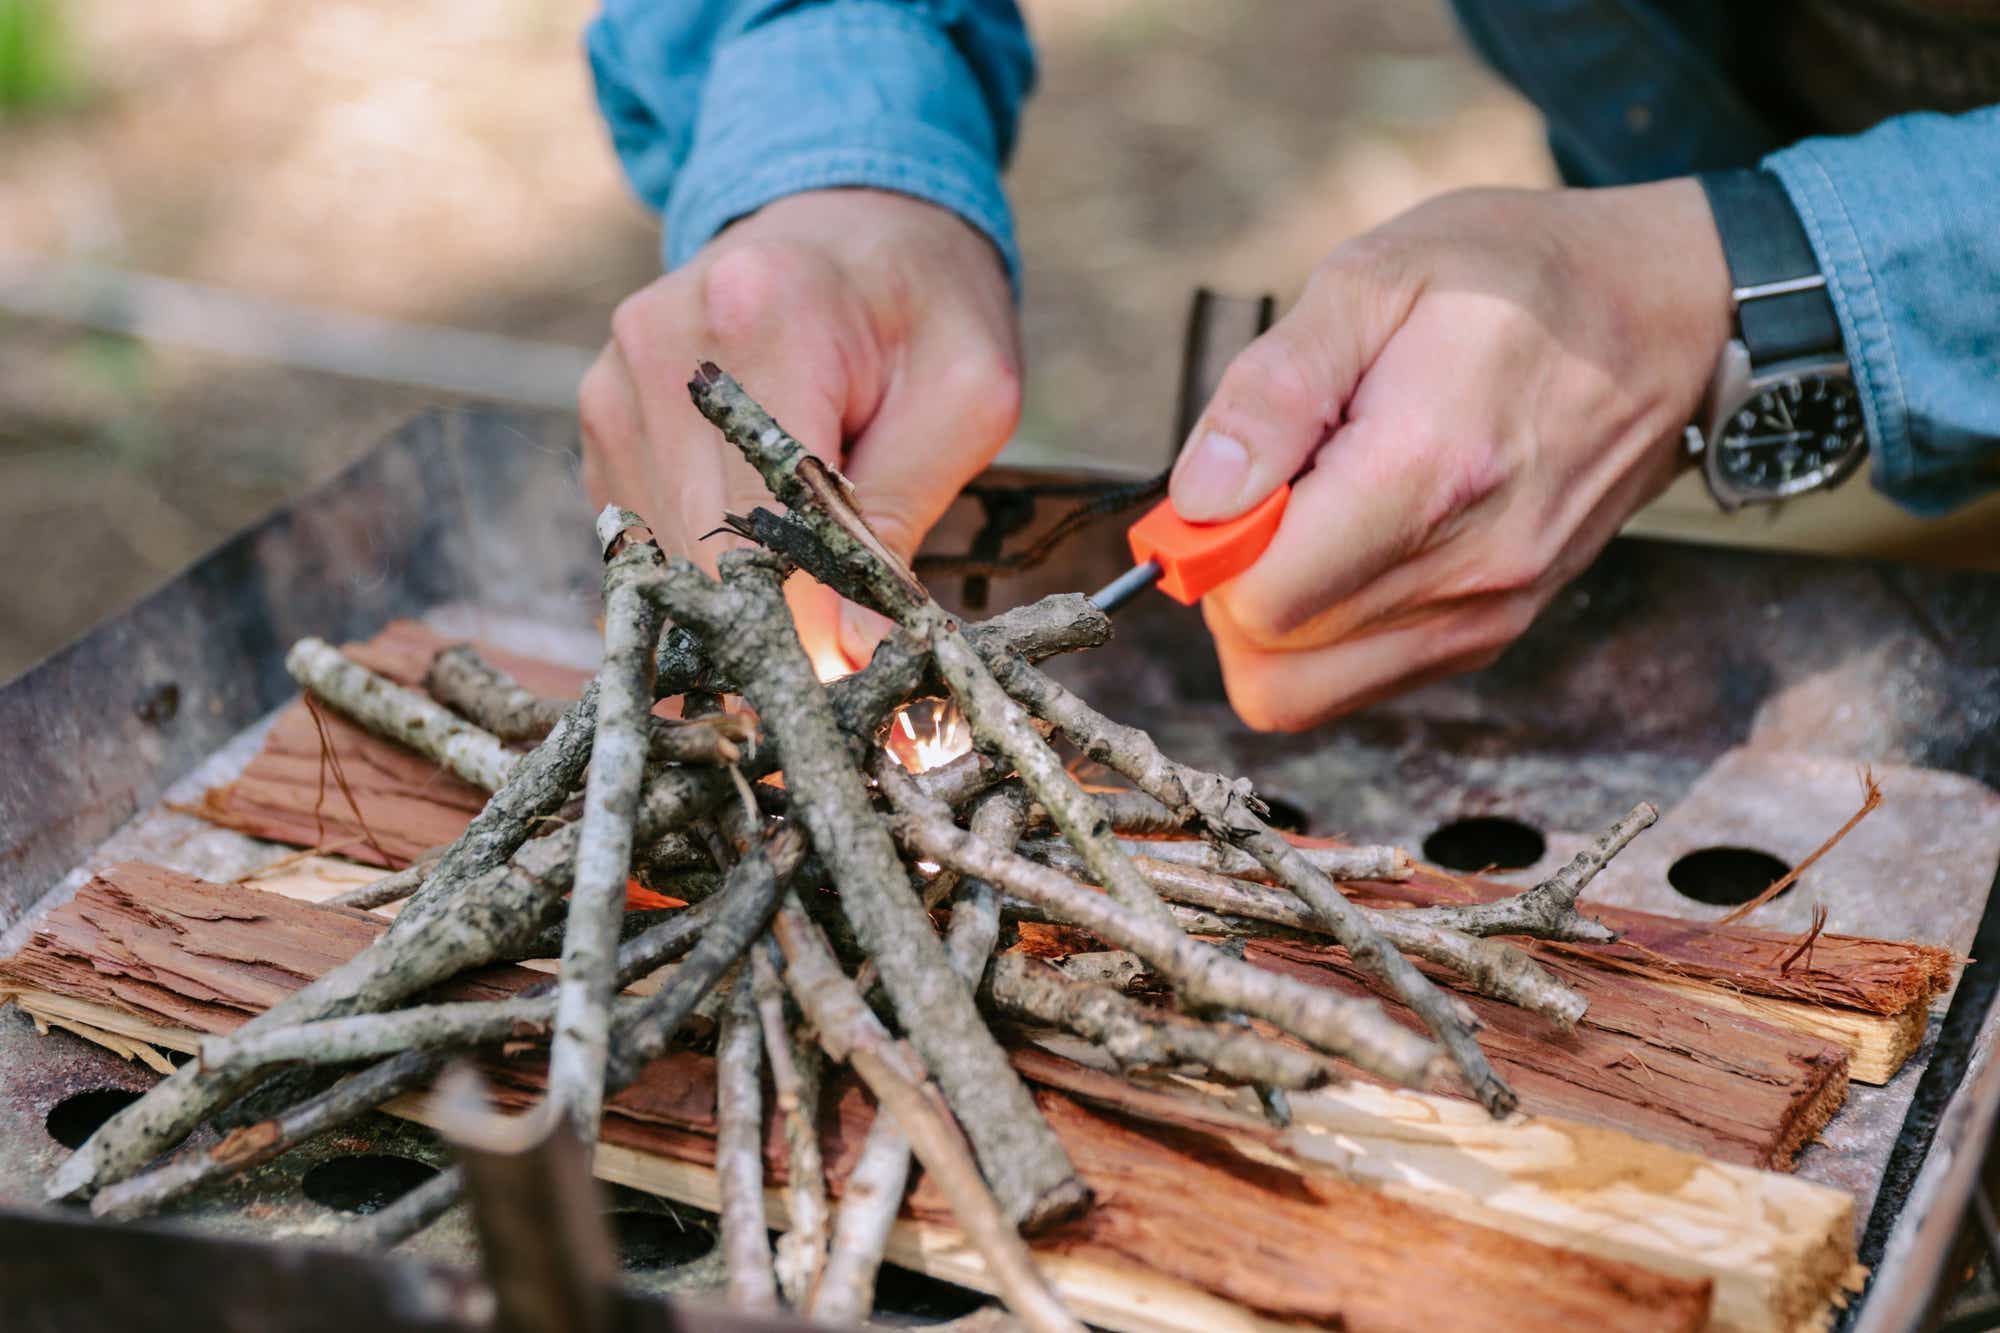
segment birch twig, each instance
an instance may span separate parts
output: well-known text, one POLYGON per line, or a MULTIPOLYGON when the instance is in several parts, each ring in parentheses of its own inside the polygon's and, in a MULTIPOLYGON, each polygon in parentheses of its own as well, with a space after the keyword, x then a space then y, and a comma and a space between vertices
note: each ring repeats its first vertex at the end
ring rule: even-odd
POLYGON ((488 732, 464 720, 425 695, 401 686, 351 661, 325 641, 309 637, 296 642, 286 656, 287 672, 315 697, 374 732, 394 739, 437 761, 450 772, 488 793, 501 787, 519 757, 488 732))
MULTIPOLYGON (((1388 942, 1407 955, 1440 964, 1460 976, 1474 990, 1539 1013, 1568 1030, 1580 1020, 1587 1006, 1584 999, 1511 944, 1439 926, 1418 909, 1361 910, 1369 924, 1388 942)), ((1136 856, 1134 864, 1166 901, 1321 937, 1333 934, 1326 921, 1289 892, 1200 869, 1196 865, 1136 856)), ((1083 869, 1081 859, 1063 844, 1041 839, 1022 848, 1040 862, 1075 874, 1083 869)), ((1220 923, 1232 934, 1260 933, 1226 920, 1220 923)), ((1152 844, 1163 849, 1177 844, 1152 844)))

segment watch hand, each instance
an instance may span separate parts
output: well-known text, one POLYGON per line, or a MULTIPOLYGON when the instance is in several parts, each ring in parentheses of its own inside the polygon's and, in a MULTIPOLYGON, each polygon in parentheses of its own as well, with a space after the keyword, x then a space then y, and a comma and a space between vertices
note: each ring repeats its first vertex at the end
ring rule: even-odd
POLYGON ((1796 427, 1788 408, 1782 395, 1775 395, 1775 402, 1782 417, 1785 428, 1789 431, 1795 431, 1796 427))

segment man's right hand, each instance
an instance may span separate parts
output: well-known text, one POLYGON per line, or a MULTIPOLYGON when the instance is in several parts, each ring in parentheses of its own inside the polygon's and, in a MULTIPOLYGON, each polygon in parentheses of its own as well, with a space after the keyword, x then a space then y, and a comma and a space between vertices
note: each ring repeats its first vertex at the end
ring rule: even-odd
MULTIPOLYGON (((997 453, 1015 427, 1021 398, 1018 322, 999 255, 982 235, 950 211, 904 196, 864 188, 808 192, 777 201, 726 228, 691 262, 623 301, 612 318, 612 337, 580 387, 585 483, 594 507, 613 500, 641 512, 666 547, 712 569, 721 541, 699 542, 725 515, 771 502, 759 478, 693 408, 685 384, 698 362, 710 359, 735 376, 796 438, 851 479, 865 515, 888 546, 907 558, 956 495, 997 453)), ((800 579, 790 589, 802 639, 822 669, 864 662, 883 630, 880 618, 843 604, 829 591, 800 579)))

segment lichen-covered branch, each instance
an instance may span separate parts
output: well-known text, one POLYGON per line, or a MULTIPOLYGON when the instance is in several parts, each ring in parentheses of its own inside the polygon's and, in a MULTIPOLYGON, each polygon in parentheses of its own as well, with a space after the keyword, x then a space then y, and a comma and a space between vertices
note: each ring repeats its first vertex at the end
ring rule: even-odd
MULTIPOLYGON (((1132 855, 1184 865, 1233 877, 1269 880, 1270 874, 1254 856, 1233 846, 1194 838, 1121 840, 1121 844, 1132 855)), ((1384 845, 1302 846, 1296 849, 1303 858, 1332 879, 1343 881, 1398 881, 1408 879, 1413 865, 1407 853, 1400 848, 1384 845)), ((1034 855, 1034 848, 1048 839, 1034 839, 1023 844, 1024 854, 1034 855)), ((1096 793, 1101 802, 1112 793, 1096 793)))
MULTIPOLYGON (((1474 990, 1539 1013, 1567 1029, 1581 1019, 1587 1002, 1521 951, 1505 942, 1442 928, 1414 909, 1362 911, 1372 927, 1401 953, 1439 964, 1460 976, 1474 990)), ((1286 930, 1324 936, 1332 934, 1325 920, 1288 891, 1242 880, 1178 862, 1137 855, 1133 860, 1152 887, 1167 901, 1233 917, 1271 923, 1286 930)), ((1036 840, 1021 849, 1038 861, 1073 874, 1085 871, 1080 857, 1065 845, 1051 840, 1036 840)), ((1179 844, 1135 844, 1163 850, 1179 844)), ((1232 934, 1253 933, 1224 924, 1232 934)))
MULTIPOLYGON (((823 1279, 808 1313, 825 1322, 837 1324, 857 1321, 871 1309, 876 1276, 908 1181, 910 1145, 892 1117, 878 1113, 864 1142, 862 1153, 845 1186, 823 1279)), ((968 988, 976 988, 999 939, 999 893, 982 881, 951 876, 958 887, 946 946, 953 971, 968 988)), ((972 834, 996 846, 1012 846, 1025 822, 1027 800, 1020 788, 1010 784, 986 795, 972 814, 972 834)), ((921 787, 923 774, 910 779, 921 787)))
POLYGON ((418 891, 435 868, 445 851, 444 847, 436 847, 426 851, 408 865, 369 883, 326 899, 323 905, 350 908, 364 911, 405 900, 418 891))
POLYGON ((664 616, 644 582, 664 563, 662 552, 637 515, 608 504, 597 520, 598 538, 608 555, 604 576, 604 658, 597 676, 597 725, 580 826, 564 935, 549 1063, 548 1097, 567 1116, 584 1145, 594 1144, 601 1112, 619 938, 640 793, 645 772, 655 650, 664 616))
POLYGON ((1082 1333, 1082 1325, 1070 1316, 1035 1265, 1014 1224, 997 1203, 948 1108, 929 1082, 928 1071, 910 1046, 893 1038, 875 1017, 794 899, 780 912, 773 928, 786 957, 786 984, 811 1021, 830 1057, 849 1063, 910 1142, 911 1148, 946 1198, 963 1235, 980 1254, 1008 1306, 1030 1329, 1052 1333, 1082 1333))
POLYGON ((286 656, 286 671, 315 697, 374 732, 400 742, 430 758, 463 780, 489 793, 502 786, 519 757, 491 734, 468 722, 420 692, 405 688, 353 662, 323 640, 309 637, 296 642, 286 656))
POLYGON ((1417 1087, 1433 1087, 1442 1073, 1439 1052, 1430 1042, 1394 1022, 1372 1001, 1348 998, 1248 964, 1185 935, 1174 922, 1139 913, 1057 871, 985 842, 953 824, 947 809, 927 799, 897 773, 883 768, 877 777, 896 809, 892 829, 912 854, 987 881, 1118 948, 1129 950, 1193 1004, 1222 1011, 1238 1011, 1269 1022, 1329 1054, 1341 1056, 1390 1081, 1417 1087))
POLYGON ((562 701, 545 698, 524 687, 508 673, 489 662, 471 643, 459 643, 438 651, 427 670, 423 686, 435 700, 507 743, 540 742, 557 723, 566 705, 562 701))
POLYGON ((907 889, 902 862, 874 809, 852 753, 798 639, 769 559, 747 551, 724 556, 725 587, 718 587, 686 562, 670 562, 660 593, 676 619, 696 630, 719 665, 737 677, 782 757, 795 820, 804 827, 839 892, 841 908, 862 946, 876 962, 896 1011, 937 1078, 1011 1218, 1033 1224, 1066 1215, 1085 1197, 1059 1144, 950 967, 942 943, 907 889))
POLYGON ((1232 1080, 1291 1090, 1315 1088, 1327 1082, 1333 1073, 1328 1062, 1312 1053, 1261 1037, 1253 1031, 1231 1024, 1205 1024, 1151 1009, 1105 985, 1078 982, 1043 961, 1021 954, 1006 954, 992 960, 986 976, 986 994, 1003 1014, 1031 1023, 1070 1031, 1101 1047, 1123 1068, 1173 1068, 1192 1064, 1232 1080))
POLYGON ((768 933, 748 953, 758 1018, 787 1151, 786 1197, 789 1227, 777 1242, 774 1268, 780 1289, 793 1308, 804 1308, 820 1278, 825 1261, 830 1213, 825 1172, 817 1131, 820 1084, 820 1052, 802 1023, 796 1039, 786 1020, 784 987, 779 968, 782 958, 768 933))
POLYGON ((536 1041, 548 1038, 554 1021, 555 1003, 553 997, 519 997, 502 1000, 460 1001, 326 1019, 284 1027, 205 1039, 198 1055, 203 1068, 225 1077, 251 1074, 281 1064, 332 1065, 379 1058, 402 1051, 436 1047, 457 1049, 511 1040, 536 1041))
POLYGON ((315 1136, 365 1115, 393 1098, 428 1084, 448 1057, 448 1051, 414 1050, 383 1060, 353 1074, 271 1118, 235 1129, 206 1150, 188 1151, 152 1170, 129 1178, 99 1192, 90 1203, 93 1215, 122 1221, 154 1213, 177 1198, 272 1159, 315 1136))
POLYGON ((1021 661, 996 657, 989 662, 1003 687, 1036 714, 1051 722, 1092 759, 1108 766, 1193 825, 1198 821, 1212 835, 1249 853, 1323 919, 1359 969, 1380 981, 1421 1019, 1451 1055, 1476 1098, 1496 1117, 1514 1109, 1517 1099, 1478 1047, 1464 1006, 1440 990, 1379 934, 1327 876, 1263 821, 1261 806, 1245 782, 1233 782, 1170 760, 1143 730, 1112 722, 1041 671, 1021 661))
POLYGON ((1415 909, 1409 914, 1439 928, 1482 936, 1506 934, 1574 942, 1605 943, 1615 941, 1617 933, 1576 911, 1577 900, 1583 889, 1635 836, 1658 820, 1657 808, 1643 802, 1624 815, 1548 879, 1521 894, 1474 906, 1450 906, 1415 909))
POLYGON ((727 1302, 732 1308, 755 1313, 775 1312, 778 1300, 764 1205, 763 1171, 762 1044, 749 970, 739 969, 723 1012, 716 1058, 716 1167, 720 1199, 721 1243, 727 1266, 727 1302))

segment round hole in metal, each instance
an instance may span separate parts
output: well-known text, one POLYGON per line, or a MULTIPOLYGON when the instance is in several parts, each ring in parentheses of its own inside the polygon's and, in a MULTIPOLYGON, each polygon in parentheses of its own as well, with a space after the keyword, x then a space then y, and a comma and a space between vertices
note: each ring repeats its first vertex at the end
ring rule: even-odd
POLYGON ((985 1294, 886 1263, 879 1269, 875 1295, 875 1321, 896 1326, 907 1326, 940 1323, 963 1317, 985 1306, 992 1299, 985 1294))
POLYGON ((141 1092, 127 1089, 102 1088, 78 1092, 57 1103, 45 1117, 45 1128, 52 1139, 66 1147, 73 1149, 80 1147, 102 1124, 141 1096, 141 1092))
POLYGON ((1294 834, 1305 834, 1308 830, 1310 816, 1303 806, 1286 798, 1259 791, 1258 795, 1268 808, 1267 824, 1278 831, 1294 834))
POLYGON ((383 1153, 366 1153, 329 1158, 306 1171, 300 1186, 308 1198, 327 1207, 354 1214, 374 1214, 438 1174, 435 1167, 413 1158, 383 1153))
POLYGON ((699 1259, 714 1248, 715 1236, 709 1229, 694 1225, 670 1212, 622 1209, 608 1213, 607 1218, 612 1227, 622 1267, 631 1271, 649 1271, 678 1266, 699 1259))
POLYGON ((1539 861, 1547 848, 1542 832, 1519 820, 1501 816, 1474 816, 1450 822, 1433 831, 1424 841, 1423 854, 1428 861, 1449 870, 1464 873, 1525 868, 1539 861))
POLYGON ((1668 870, 1669 884, 1684 896, 1710 905, 1731 906, 1749 901, 1789 872, 1790 867, 1777 856, 1757 849, 1729 846, 1701 848, 1680 857, 1668 870))

